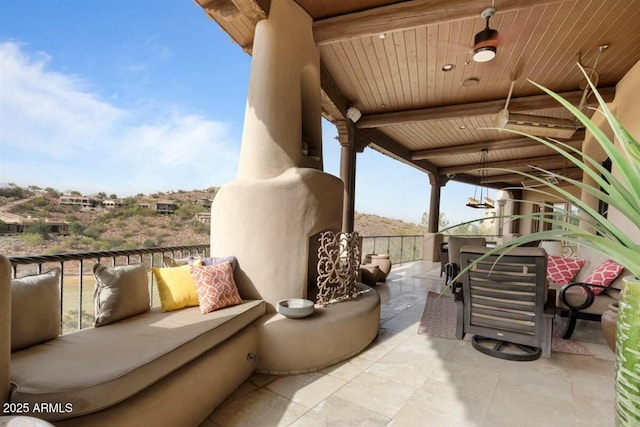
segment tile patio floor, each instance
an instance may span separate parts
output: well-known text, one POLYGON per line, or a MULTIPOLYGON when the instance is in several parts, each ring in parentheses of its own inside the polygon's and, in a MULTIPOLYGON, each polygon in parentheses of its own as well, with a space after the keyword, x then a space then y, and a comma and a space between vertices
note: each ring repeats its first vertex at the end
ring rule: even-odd
POLYGON ((361 354, 345 362, 314 373, 291 376, 273 376, 254 374, 202 423, 200 427, 261 426, 484 426, 490 427, 559 426, 613 426, 613 383, 614 355, 607 346, 598 322, 579 321, 575 335, 595 356, 583 356, 554 353, 550 359, 541 358, 533 362, 513 362, 492 358, 474 350, 470 342, 428 337, 417 333, 428 290, 439 291, 444 281, 435 277, 421 279, 413 276, 438 268, 439 264, 420 261, 394 267, 386 284, 376 287, 382 299, 380 332, 377 339, 361 354))

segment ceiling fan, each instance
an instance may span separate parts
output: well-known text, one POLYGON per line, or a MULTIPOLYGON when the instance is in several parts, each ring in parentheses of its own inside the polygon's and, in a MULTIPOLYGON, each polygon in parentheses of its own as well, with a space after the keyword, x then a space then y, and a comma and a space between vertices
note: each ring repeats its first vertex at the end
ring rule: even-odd
MULTIPOLYGON (((577 119, 565 119, 527 114, 512 113, 508 111, 508 107, 515 83, 519 75, 518 64, 510 73, 511 86, 506 101, 505 106, 497 115, 494 120, 494 126, 499 129, 510 129, 517 130, 532 135, 537 136, 568 139, 572 137, 578 129, 583 128, 577 119)), ((602 52, 608 48, 609 44, 603 44, 598 47, 599 52, 596 57, 593 67, 585 66, 582 62, 582 54, 578 54, 578 62, 589 76, 589 78, 596 86, 598 81, 598 75, 596 68, 599 59, 602 52)), ((586 103, 587 99, 591 93, 590 88, 585 79, 581 84, 583 92, 578 108, 582 111, 586 103)))
POLYGON ((510 129, 515 130, 536 136, 549 137, 567 139, 571 138, 580 127, 574 120, 529 114, 513 113, 509 112, 508 107, 519 72, 518 65, 510 73, 511 84, 504 108, 498 113, 494 119, 494 126, 499 129, 510 129))
POLYGON ((481 17, 486 20, 486 27, 475 35, 473 48, 472 59, 476 62, 487 62, 492 60, 496 57, 498 42, 498 31, 490 28, 489 24, 490 18, 494 16, 496 12, 495 7, 487 7, 481 13, 481 17))

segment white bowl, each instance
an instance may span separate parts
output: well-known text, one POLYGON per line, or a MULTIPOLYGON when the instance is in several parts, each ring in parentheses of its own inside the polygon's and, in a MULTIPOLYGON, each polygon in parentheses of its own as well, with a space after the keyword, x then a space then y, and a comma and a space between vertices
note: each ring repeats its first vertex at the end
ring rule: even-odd
POLYGON ((308 316, 314 312, 314 302, 310 300, 304 299, 297 299, 285 299, 278 302, 277 307, 277 312, 288 318, 302 318, 308 316))

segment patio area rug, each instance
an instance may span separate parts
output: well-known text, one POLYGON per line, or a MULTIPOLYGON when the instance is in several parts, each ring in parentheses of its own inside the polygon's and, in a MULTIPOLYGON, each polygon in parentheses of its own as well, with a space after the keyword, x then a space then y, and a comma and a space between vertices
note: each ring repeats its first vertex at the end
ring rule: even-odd
MULTIPOLYGON (((456 339, 455 335, 456 323, 456 304, 452 296, 444 295, 429 291, 424 311, 418 331, 418 333, 435 337, 450 339, 456 339)), ((580 355, 592 355, 583 345, 572 339, 566 340, 557 335, 560 329, 560 325, 555 324, 556 320, 554 318, 554 329, 552 340, 552 351, 580 355)))

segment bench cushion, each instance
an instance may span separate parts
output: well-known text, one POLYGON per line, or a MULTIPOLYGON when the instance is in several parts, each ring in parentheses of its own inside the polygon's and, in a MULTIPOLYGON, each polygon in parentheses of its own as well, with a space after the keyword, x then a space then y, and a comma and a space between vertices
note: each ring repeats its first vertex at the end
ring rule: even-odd
POLYGON ((53 420, 91 413, 110 406, 135 394, 222 342, 264 314, 267 309, 263 300, 253 300, 204 315, 196 307, 165 313, 158 309, 99 328, 86 329, 13 353, 11 363, 11 401, 30 403, 31 408, 37 403, 72 403, 72 413, 37 414, 49 420, 53 420))

